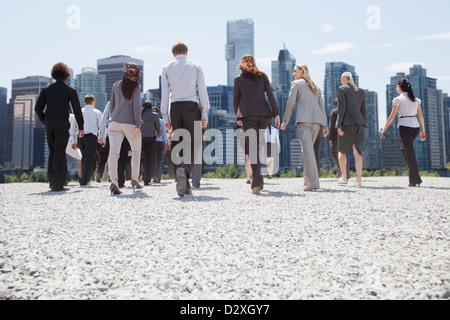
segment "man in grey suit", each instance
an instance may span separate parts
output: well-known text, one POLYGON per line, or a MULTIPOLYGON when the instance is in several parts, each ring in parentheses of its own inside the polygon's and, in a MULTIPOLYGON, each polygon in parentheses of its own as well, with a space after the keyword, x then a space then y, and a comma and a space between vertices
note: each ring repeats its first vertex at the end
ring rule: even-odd
MULTIPOLYGON (((362 168, 363 166, 362 152, 364 141, 364 133, 366 124, 367 112, 365 101, 365 92, 356 87, 351 73, 345 72, 341 78, 342 85, 338 90, 338 114, 337 125, 339 137, 338 145, 339 153, 340 167, 343 168, 347 166, 347 153, 353 152, 355 159, 355 163, 357 176, 356 183, 356 187, 361 187, 362 168)), ((343 185, 348 184, 348 179, 347 172, 342 172, 342 179, 337 183, 343 185)))

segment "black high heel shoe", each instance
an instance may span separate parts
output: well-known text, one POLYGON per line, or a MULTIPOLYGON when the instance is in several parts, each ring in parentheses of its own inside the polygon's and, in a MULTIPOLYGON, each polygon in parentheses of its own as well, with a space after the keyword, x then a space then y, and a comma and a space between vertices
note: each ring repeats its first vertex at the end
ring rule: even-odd
POLYGON ((133 192, 135 188, 139 189, 143 189, 143 187, 140 183, 133 179, 131 181, 131 185, 133 188, 133 192))
POLYGON ((118 195, 122 194, 122 193, 118 187, 113 183, 111 183, 110 188, 111 195, 118 195))

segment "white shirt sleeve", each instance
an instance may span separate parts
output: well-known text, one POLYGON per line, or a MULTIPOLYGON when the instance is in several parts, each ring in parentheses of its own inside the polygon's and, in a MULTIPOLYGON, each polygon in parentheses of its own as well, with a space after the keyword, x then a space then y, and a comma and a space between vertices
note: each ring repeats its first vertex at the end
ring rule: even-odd
POLYGON ((170 123, 169 110, 169 102, 170 92, 168 79, 166 67, 165 69, 164 67, 162 72, 161 79, 161 113, 165 124, 166 123, 170 123))
POLYGON ((208 116, 210 108, 210 104, 209 97, 207 91, 204 75, 202 70, 200 66, 198 66, 197 85, 198 92, 201 108, 202 106, 202 120, 208 120, 208 116))
POLYGON ((109 116, 110 102, 108 102, 103 113, 100 123, 99 130, 99 136, 98 138, 103 141, 105 141, 106 137, 106 136, 105 132, 108 125, 109 120, 109 116))
POLYGON ((393 99, 393 107, 400 107, 400 106, 402 103, 401 99, 398 97, 397 97, 393 99))

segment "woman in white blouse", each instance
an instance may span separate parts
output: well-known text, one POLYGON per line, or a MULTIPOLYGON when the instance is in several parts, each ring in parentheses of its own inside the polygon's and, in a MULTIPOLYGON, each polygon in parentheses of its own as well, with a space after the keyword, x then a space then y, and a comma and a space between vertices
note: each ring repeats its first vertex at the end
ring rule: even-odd
POLYGON ((383 138, 387 129, 394 119, 398 111, 399 114, 399 120, 398 125, 402 143, 401 149, 403 158, 407 167, 409 175, 409 186, 412 187, 419 186, 422 182, 419 173, 414 147, 414 142, 420 132, 421 141, 425 141, 426 139, 424 120, 421 105, 421 100, 415 97, 411 85, 407 79, 400 79, 397 84, 397 91, 400 95, 393 100, 393 109, 381 134, 383 138), (418 121, 416 116, 420 119, 418 121))

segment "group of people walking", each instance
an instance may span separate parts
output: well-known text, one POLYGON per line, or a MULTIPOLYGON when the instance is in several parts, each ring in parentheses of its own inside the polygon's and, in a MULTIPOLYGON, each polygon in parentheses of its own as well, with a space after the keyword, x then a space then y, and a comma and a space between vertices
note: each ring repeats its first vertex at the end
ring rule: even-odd
MULTIPOLYGON (((177 194, 181 197, 192 192, 189 180, 195 172, 195 165, 202 161, 197 156, 202 149, 202 138, 208 124, 209 102, 203 71, 198 64, 187 58, 188 46, 182 42, 177 42, 171 50, 175 59, 163 68, 161 79, 161 119, 149 100, 141 107, 140 69, 135 63, 126 63, 122 79, 112 86, 111 99, 103 114, 95 109, 95 97, 88 95, 85 99, 86 106, 81 109, 76 91, 66 84, 71 70, 61 62, 53 67, 52 76, 57 82, 42 90, 35 109, 41 121, 45 124, 49 149, 48 177, 52 191, 65 191, 67 171, 65 152, 69 137, 69 111, 73 113, 71 145, 80 147, 82 158, 80 185, 88 185, 91 178, 93 157, 98 142, 103 150, 109 145, 109 152, 103 152, 103 163, 98 169, 103 170, 107 158, 111 183, 110 190, 112 195, 121 194, 120 188, 124 186, 123 167, 118 166, 121 157, 131 156, 131 187, 143 189, 139 179, 142 172, 144 185, 148 185, 153 177, 155 182, 160 182, 162 153, 166 153, 168 163, 178 159, 174 166, 177 194), (176 154, 167 151, 171 140, 172 151, 179 142, 189 147, 176 154)), ((330 133, 330 144, 335 165, 340 178, 338 185, 348 185, 349 173, 347 154, 354 153, 356 170, 356 187, 361 187, 363 162, 362 155, 367 114, 364 91, 356 86, 351 73, 345 72, 341 78, 342 85, 338 90, 328 125, 321 90, 313 80, 306 65, 296 65, 293 71, 294 76, 282 123, 279 110, 267 75, 258 69, 253 55, 244 55, 239 66, 242 73, 235 78, 233 103, 238 127, 242 128, 244 138, 242 144, 246 157, 246 169, 253 194, 258 194, 264 187, 264 180, 261 173, 260 155, 262 146, 266 146, 266 155, 270 178, 273 170, 273 144, 277 143, 279 148, 277 129, 286 130, 295 108, 295 124, 301 144, 304 170, 304 191, 309 192, 320 188, 320 170, 317 152, 317 146, 321 135, 326 138, 330 133)), ((400 96, 394 99, 392 112, 382 132, 384 134, 398 112, 400 116, 399 127, 402 143, 402 153, 409 172, 410 186, 417 186, 421 184, 413 143, 419 133, 423 142, 426 138, 420 99, 415 97, 408 81, 402 78, 396 87, 400 96)))

